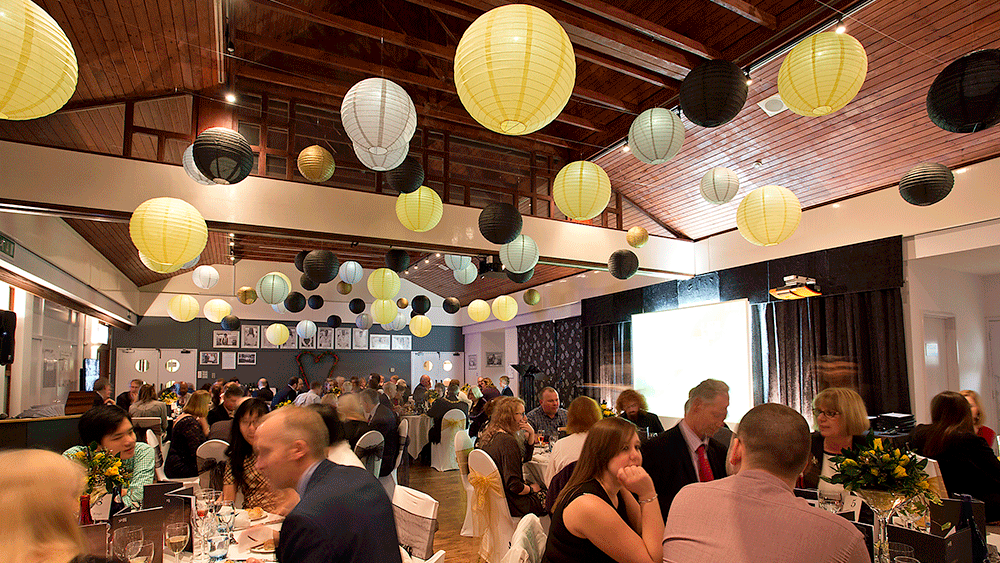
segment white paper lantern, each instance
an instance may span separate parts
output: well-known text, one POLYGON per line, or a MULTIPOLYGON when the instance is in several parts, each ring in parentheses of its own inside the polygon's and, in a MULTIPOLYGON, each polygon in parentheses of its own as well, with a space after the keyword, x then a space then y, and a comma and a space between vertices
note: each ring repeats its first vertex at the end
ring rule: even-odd
POLYGON ((296 332, 298 336, 304 339, 309 339, 315 336, 317 332, 317 326, 312 320, 301 320, 296 327, 296 332))
POLYGON ((411 98, 401 86, 383 78, 372 77, 358 82, 347 92, 342 103, 340 115, 345 132, 355 145, 359 146, 372 155, 383 155, 409 143, 416 129, 416 110, 411 98))
POLYGON ((265 332, 266 339, 273 345, 280 346, 286 342, 290 336, 290 332, 287 326, 281 323, 275 323, 268 326, 265 332))
POLYGON ((673 158, 680 150, 686 134, 681 119, 672 111, 662 108, 651 108, 639 114, 630 127, 628 138, 630 153, 642 162, 649 164, 662 164, 673 158))
POLYGON ((404 314, 397 314, 396 318, 389 324, 390 330, 397 331, 401 330, 407 326, 408 317, 404 314))
POLYGON ((211 299, 206 304, 204 308, 204 313, 206 318, 213 323, 220 323, 222 319, 232 313, 232 308, 230 304, 222 299, 211 299))
POLYGON ((492 311, 495 317, 503 321, 508 321, 514 318, 518 311, 517 301, 511 297, 505 295, 495 299, 492 304, 492 311))
POLYGON ((364 271, 361 265, 355 261, 347 261, 340 265, 339 276, 344 283, 351 284, 356 284, 363 279, 364 271))
POLYGON ((366 330, 370 329, 373 325, 373 319, 369 313, 360 313, 356 318, 355 323, 357 327, 361 329, 366 330))
POLYGON ((271 305, 272 309, 279 314, 285 314, 289 312, 285 307, 283 301, 271 305))
POLYGON ((143 264, 145 266, 152 271, 157 273, 164 274, 172 273, 179 270, 181 266, 170 264, 161 264, 150 259, 140 251, 138 253, 140 260, 143 264))
POLYGON ((356 156, 363 165, 372 170, 379 171, 388 171, 396 168, 404 161, 408 153, 409 146, 405 145, 395 148, 384 154, 379 155, 371 154, 359 145, 355 144, 353 146, 356 156))
POLYGON ((181 269, 188 269, 193 267, 199 263, 200 259, 200 253, 199 255, 187 262, 181 266, 181 269))
POLYGON ((522 234, 509 243, 501 246, 499 254, 502 263, 508 271, 519 274, 524 273, 534 268, 538 261, 539 257, 539 252, 536 243, 531 237, 522 234))
POLYGON ((725 204, 732 200, 738 192, 739 186, 739 180, 735 172, 727 168, 721 167, 715 167, 708 171, 702 178, 700 184, 700 188, 701 194, 706 201, 715 204, 725 204))
POLYGON ((193 144, 187 147, 183 153, 182 160, 183 168, 190 178, 199 184, 209 186, 214 186, 216 183, 209 179, 203 174, 198 169, 194 161, 193 154, 193 144))
POLYGON ((283 301, 287 296, 291 288, 290 280, 283 274, 279 272, 271 272, 261 277, 256 286, 256 291, 259 298, 272 305, 283 301))
POLYGON ((213 266, 203 265, 195 269, 192 275, 193 281, 196 286, 202 289, 209 289, 215 286, 218 282, 220 278, 220 274, 213 266))
POLYGON ((391 299, 377 299, 373 301, 371 308, 371 314, 374 321, 383 324, 387 324, 393 322, 399 313, 396 303, 391 299))
POLYGON ((478 269, 475 264, 469 264, 465 269, 454 271, 453 275, 456 281, 461 284, 466 285, 470 284, 476 280, 478 276, 478 269))
POLYGON ((471 257, 456 255, 444 255, 444 262, 447 267, 454 271, 459 271, 464 269, 471 264, 471 257))
POLYGON ((189 295, 177 295, 169 300, 167 308, 169 316, 176 321, 181 322, 188 322, 195 318, 199 310, 199 305, 197 300, 193 297, 189 295))

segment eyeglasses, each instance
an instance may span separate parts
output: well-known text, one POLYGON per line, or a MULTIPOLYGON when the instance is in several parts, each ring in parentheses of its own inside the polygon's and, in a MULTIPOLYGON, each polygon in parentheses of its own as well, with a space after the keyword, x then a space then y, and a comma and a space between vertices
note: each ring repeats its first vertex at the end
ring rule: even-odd
POLYGON ((829 410, 813 409, 814 416, 818 418, 821 414, 825 416, 830 419, 838 417, 841 413, 838 411, 833 410, 829 410))

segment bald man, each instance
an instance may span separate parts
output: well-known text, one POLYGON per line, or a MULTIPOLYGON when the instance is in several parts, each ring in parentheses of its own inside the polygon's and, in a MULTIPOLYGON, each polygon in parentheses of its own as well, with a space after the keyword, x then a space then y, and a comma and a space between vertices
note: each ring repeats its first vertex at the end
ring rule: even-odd
POLYGON ((321 416, 315 411, 301 407, 287 406, 267 415, 256 431, 255 439, 256 467, 268 480, 274 489, 295 488, 301 500, 287 516, 282 526, 276 550, 278 563, 317 563, 352 562, 401 563, 393 510, 385 490, 372 474, 361 468, 336 464, 325 459, 329 441, 328 430, 321 416))

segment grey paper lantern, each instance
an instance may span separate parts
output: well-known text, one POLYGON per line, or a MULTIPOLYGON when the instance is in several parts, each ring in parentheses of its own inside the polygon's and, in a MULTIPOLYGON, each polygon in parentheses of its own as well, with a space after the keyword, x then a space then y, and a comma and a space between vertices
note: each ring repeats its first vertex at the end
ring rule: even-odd
POLYGON ((418 160, 411 156, 407 156, 400 165, 393 169, 386 172, 386 180, 390 187, 402 193, 413 193, 423 184, 425 177, 425 173, 422 166, 418 160))
POLYGON ((373 320, 370 314, 366 313, 362 313, 357 316, 355 323, 357 327, 361 329, 366 330, 370 329, 373 325, 373 320))
POLYGON ((200 172, 208 179, 217 184, 235 184, 246 178, 252 170, 254 157, 251 146, 242 135, 235 131, 222 127, 212 127, 198 135, 193 145, 192 152, 194 162, 200 172))
POLYGON ((470 263, 466 268, 459 270, 453 272, 453 276, 458 283, 465 285, 471 284, 477 279, 479 274, 476 264, 470 263))
POLYGON ((339 269, 339 261, 334 253, 328 250, 313 250, 308 253, 303 261, 303 271, 307 275, 314 281, 321 283, 325 283, 331 281, 338 275, 339 269))
POLYGON ((628 139, 630 152, 636 159, 648 164, 662 164, 673 158, 680 150, 685 137, 685 131, 681 119, 672 111, 662 108, 652 108, 642 112, 635 119, 630 127, 628 139))
POLYGON ((307 274, 302 274, 300 277, 300 284, 303 289, 307 291, 312 291, 317 289, 320 284, 311 279, 307 274))
POLYGON ((221 322, 221 326, 224 330, 231 331, 239 330, 241 326, 241 320, 237 316, 233 315, 228 315, 223 318, 221 322))
POLYGON ((399 249, 390 249, 385 256, 385 261, 386 267, 400 274, 410 266, 410 257, 406 251, 399 249))
POLYGON ((928 116, 935 125, 947 131, 958 133, 970 133, 984 130, 1000 122, 1000 49, 985 49, 967 54, 948 65, 935 79, 928 92, 926 102, 928 116))
POLYGON ((471 264, 471 257, 458 255, 449 255, 444 255, 444 264, 450 269, 454 271, 460 271, 467 267, 471 264))
POLYGON ((365 309, 366 306, 365 301, 359 298, 354 298, 349 303, 349 309, 352 313, 357 314, 362 313, 365 309))
POLYGON ((534 268, 538 261, 539 257, 539 251, 535 242, 532 238, 526 235, 520 235, 512 241, 504 245, 500 249, 499 256, 502 263, 508 272, 519 273, 524 273, 534 268))
POLYGON ((300 271, 300 272, 304 272, 304 258, 308 255, 309 251, 304 250, 297 253, 295 257, 294 262, 296 269, 300 271))
POLYGON ((692 122, 703 127, 716 127, 727 123, 737 116, 745 104, 748 93, 747 79, 742 70, 734 63, 723 60, 709 60, 692 69, 681 83, 679 94, 679 102, 684 115, 692 122))
POLYGON ((492 243, 501 245, 509 243, 519 235, 522 227, 522 218, 519 212, 513 205, 505 203, 492 203, 482 210, 479 216, 478 223, 481 234, 492 243))
POLYGON ((443 302, 443 308, 446 312, 450 314, 454 314, 459 311, 461 307, 460 302, 457 298, 453 297, 447 297, 443 302))
POLYGON ((284 305, 286 310, 292 313, 297 313, 303 311, 306 305, 306 297, 301 293, 296 291, 288 294, 284 301, 284 305))
POLYGON ((342 318, 337 315, 330 315, 327 320, 327 325, 332 328, 340 327, 342 323, 342 318))
POLYGON ((398 314, 396 318, 392 322, 389 326, 391 331, 397 331, 401 330, 407 326, 407 318, 403 314, 398 314))
POLYGON ((313 295, 308 298, 307 303, 310 308, 314 310, 318 310, 324 306, 324 298, 320 295, 313 295))
POLYGON ((506 271, 506 275, 512 282, 519 283, 525 283, 533 277, 534 273, 534 267, 526 272, 522 273, 515 273, 510 271, 506 271))
POLYGON ((624 249, 615 251, 609 258, 608 263, 609 272, 615 277, 623 280, 628 279, 634 275, 638 270, 639 262, 637 255, 629 250, 624 249))
POLYGON ((204 176, 197 167, 194 161, 193 152, 193 144, 187 147, 184 152, 182 158, 182 164, 185 171, 191 179, 198 183, 198 184, 211 186, 216 184, 213 181, 204 176))
POLYGON ((899 191, 902 198, 909 203, 918 206, 929 206, 942 200, 949 194, 954 184, 954 177, 950 169, 940 164, 934 163, 922 163, 909 170, 903 177, 899 184, 899 191))

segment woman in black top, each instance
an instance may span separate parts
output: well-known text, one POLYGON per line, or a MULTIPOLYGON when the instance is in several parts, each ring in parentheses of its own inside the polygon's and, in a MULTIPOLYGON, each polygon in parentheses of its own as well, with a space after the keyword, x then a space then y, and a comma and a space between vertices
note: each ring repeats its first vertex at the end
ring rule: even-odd
POLYGON ((523 479, 523 464, 531 459, 535 435, 525 416, 524 403, 520 398, 502 397, 495 400, 495 404, 489 425, 483 430, 475 446, 490 455, 499 471, 509 510, 512 516, 517 517, 531 513, 539 515, 545 515, 542 499, 538 495, 541 489, 539 484, 526 484, 523 479), (522 442, 516 435, 521 431, 527 432, 527 439, 522 442))
POLYGON ((198 476, 197 448, 206 441, 209 429, 206 418, 210 407, 211 398, 208 392, 202 391, 196 391, 185 406, 180 417, 175 421, 172 431, 171 445, 166 459, 164 463, 164 472, 168 478, 189 478, 198 476))
POLYGON ((546 563, 607 562, 640 562, 659 563, 662 559, 662 545, 664 525, 652 480, 642 467, 640 442, 634 425, 621 418, 607 418, 596 423, 590 429, 579 460, 571 477, 556 500, 545 551, 542 561, 546 563))
POLYGON ((631 422, 641 429, 648 429, 650 436, 664 432, 663 428, 658 416, 648 412, 648 407, 644 396, 640 393, 632 389, 627 389, 620 394, 616 402, 616 409, 621 417, 631 422))

